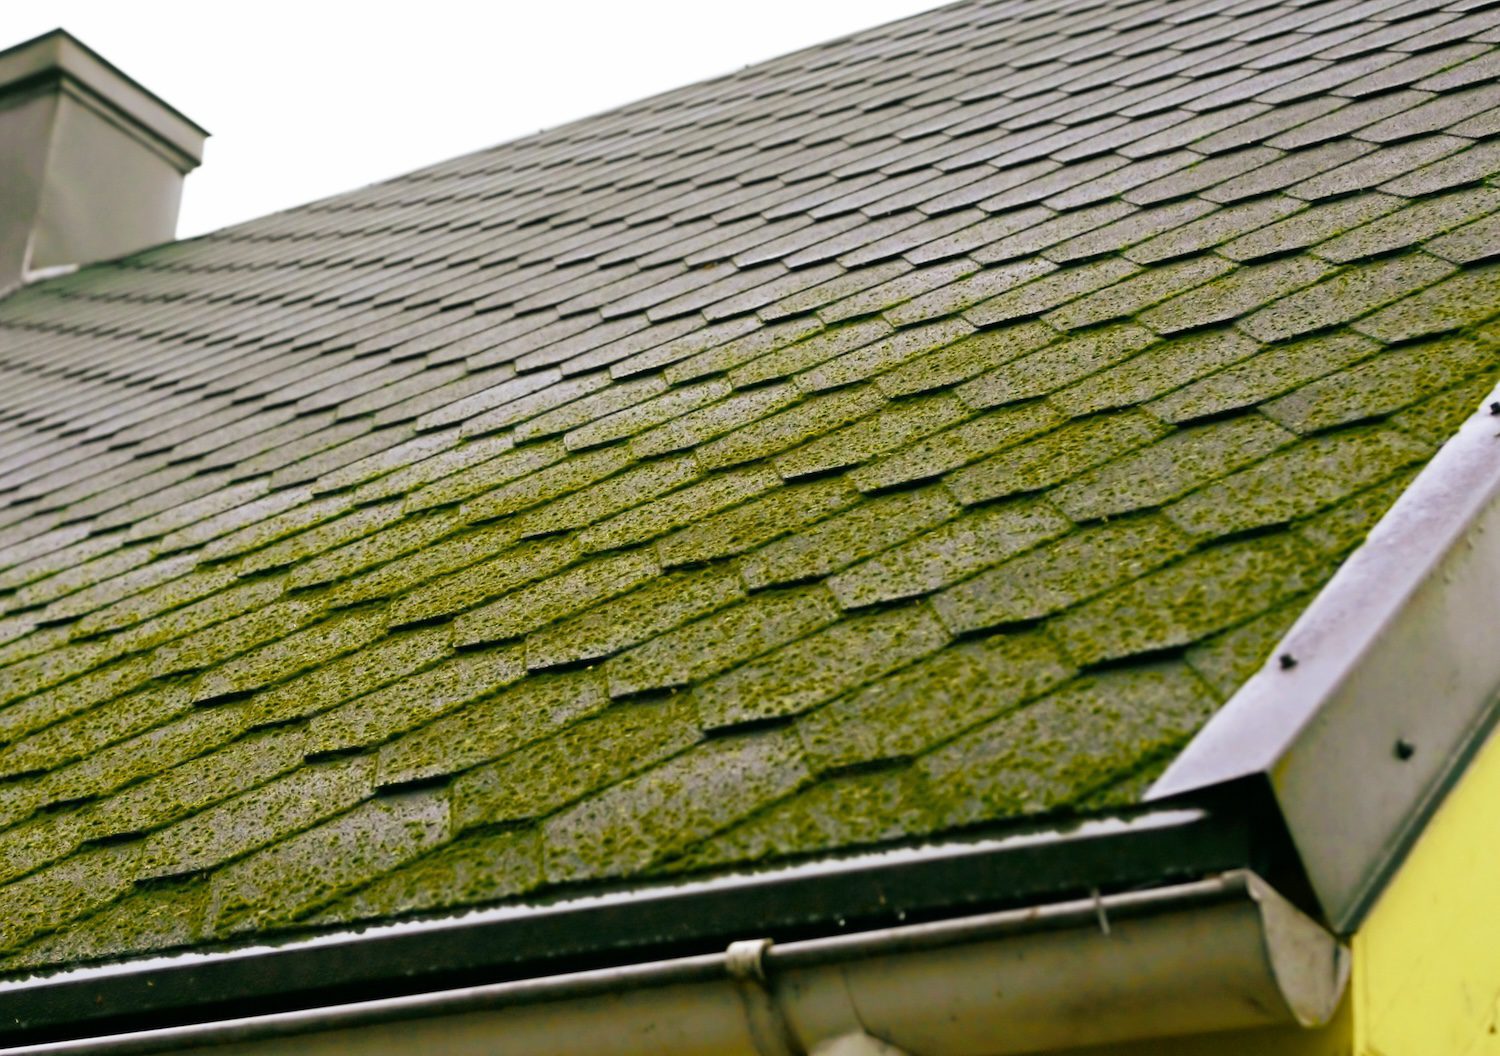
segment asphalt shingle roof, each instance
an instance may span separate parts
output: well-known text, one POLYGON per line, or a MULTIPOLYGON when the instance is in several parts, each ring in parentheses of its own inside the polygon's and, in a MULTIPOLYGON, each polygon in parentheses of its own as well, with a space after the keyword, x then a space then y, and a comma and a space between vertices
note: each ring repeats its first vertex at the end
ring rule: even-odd
POLYGON ((483 904, 552 889, 735 865, 1018 818, 1129 804, 1244 678, 1499 373, 1500 5, 1479 0, 999 0, 961 3, 345 195, 24 289, 0 306, 0 972, 483 904))

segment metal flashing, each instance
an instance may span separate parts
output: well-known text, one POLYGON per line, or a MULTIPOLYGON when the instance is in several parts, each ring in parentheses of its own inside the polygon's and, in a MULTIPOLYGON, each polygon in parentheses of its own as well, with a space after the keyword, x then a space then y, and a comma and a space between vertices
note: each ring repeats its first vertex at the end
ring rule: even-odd
POLYGON ((208 131, 133 79, 61 27, 0 51, 0 107, 6 106, 13 95, 25 93, 40 83, 62 78, 114 113, 175 153, 180 170, 186 173, 201 163, 208 131))
POLYGON ((1496 416, 1498 388, 1436 454, 1286 634, 1265 664, 1203 728, 1152 787, 1147 799, 1156 801, 1251 777, 1266 778, 1327 918, 1340 933, 1352 933, 1436 806, 1495 721, 1500 662, 1493 631, 1500 613, 1500 428, 1496 416))

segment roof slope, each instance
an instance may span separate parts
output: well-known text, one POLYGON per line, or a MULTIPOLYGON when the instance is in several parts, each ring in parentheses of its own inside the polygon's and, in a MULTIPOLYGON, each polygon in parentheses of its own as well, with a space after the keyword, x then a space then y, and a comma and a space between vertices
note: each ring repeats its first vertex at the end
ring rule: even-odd
POLYGON ((0 970, 27 968, 489 902, 565 885, 721 866, 1026 816, 1127 804, 1261 661, 1284 628, 1492 382, 1500 364, 1496 252, 1500 244, 1500 5, 1472 0, 1183 0, 962 3, 340 197, 30 288, 0 304, 0 970))

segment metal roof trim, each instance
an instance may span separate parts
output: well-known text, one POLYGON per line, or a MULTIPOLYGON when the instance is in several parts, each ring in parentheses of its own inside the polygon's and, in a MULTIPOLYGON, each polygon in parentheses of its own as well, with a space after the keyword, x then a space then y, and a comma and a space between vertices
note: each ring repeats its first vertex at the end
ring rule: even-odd
POLYGON ((1500 654, 1494 645, 1494 628, 1500 614, 1500 405, 1498 388, 1431 460, 1288 632, 1265 664, 1203 728, 1152 787, 1147 800, 1159 800, 1255 775, 1265 775, 1327 918, 1343 934, 1355 930, 1445 792, 1451 787, 1495 721, 1500 654))

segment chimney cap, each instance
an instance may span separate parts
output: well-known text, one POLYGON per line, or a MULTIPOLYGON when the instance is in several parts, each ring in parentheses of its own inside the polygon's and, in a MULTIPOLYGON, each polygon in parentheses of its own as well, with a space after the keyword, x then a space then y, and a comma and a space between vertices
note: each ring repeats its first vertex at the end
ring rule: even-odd
POLYGON ((127 75, 61 27, 0 51, 0 109, 61 83, 79 95, 185 174, 200 164, 208 132, 127 75))

